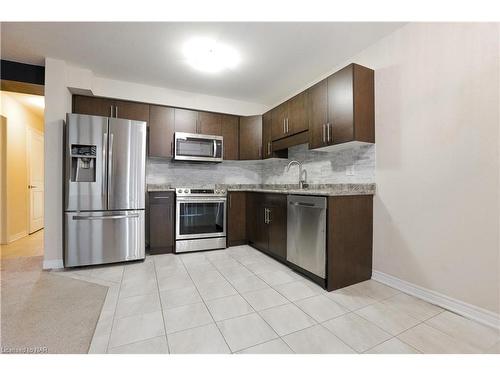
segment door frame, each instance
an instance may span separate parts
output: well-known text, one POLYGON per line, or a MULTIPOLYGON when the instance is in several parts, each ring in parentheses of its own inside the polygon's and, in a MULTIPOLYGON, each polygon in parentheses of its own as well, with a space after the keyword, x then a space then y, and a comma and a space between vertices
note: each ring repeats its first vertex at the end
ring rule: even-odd
MULTIPOLYGON (((26 226, 28 235, 37 232, 35 231, 31 232, 31 222, 30 218, 31 214, 31 207, 30 190, 27 185, 31 184, 30 183, 31 167, 30 150, 29 146, 30 142, 29 141, 33 133, 34 133, 41 137, 43 141, 44 147, 43 157, 45 158, 45 141, 44 132, 26 125, 26 166, 27 180, 26 190, 27 212, 27 224, 26 226)), ((43 180, 45 186, 45 183, 45 171, 44 169, 43 180)), ((45 187, 44 185, 44 202, 45 200, 45 187)), ((45 201, 44 203, 44 217, 45 215, 45 201)), ((43 225, 42 228, 38 229, 39 230, 44 229, 45 225, 43 225)))

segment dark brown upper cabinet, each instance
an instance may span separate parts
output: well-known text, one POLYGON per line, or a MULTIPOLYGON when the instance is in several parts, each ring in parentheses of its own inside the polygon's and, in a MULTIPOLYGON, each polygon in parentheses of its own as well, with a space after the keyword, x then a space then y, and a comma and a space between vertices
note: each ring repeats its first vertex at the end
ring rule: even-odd
POLYGON ((308 109, 309 131, 309 148, 312 149, 322 147, 328 145, 326 135, 326 125, 328 121, 328 90, 327 79, 325 79, 308 89, 308 109))
POLYGON ((307 93, 305 90, 272 110, 272 141, 293 135, 308 130, 307 109, 307 93))
POLYGON ((175 108, 174 115, 175 128, 175 132, 197 133, 198 115, 197 111, 175 108))
POLYGON ((198 112, 198 131, 200 134, 211 135, 215 135, 219 136, 222 135, 222 122, 221 115, 216 113, 204 112, 198 112))
POLYGON ((289 100, 288 110, 287 127, 287 135, 292 135, 308 130, 307 111, 307 90, 295 96, 289 100))
POLYGON ((173 138, 175 129, 174 120, 174 115, 175 109, 170 107, 151 105, 150 107, 149 130, 149 156, 154 157, 173 157, 173 138))
POLYGON ((286 125, 288 114, 288 102, 286 102, 272 109, 272 129, 271 133, 273 141, 287 136, 286 125))
POLYGON ((149 122, 149 104, 126 101, 105 98, 85 96, 78 95, 74 95, 72 101, 72 109, 73 113, 85 114, 110 117, 149 122))
POLYGON ((374 70, 355 64, 351 64, 309 89, 308 110, 310 141, 309 145, 310 149, 354 141, 375 143, 374 120, 374 70))
POLYGON ((240 133, 239 137, 240 151, 240 160, 256 160, 262 158, 262 116, 248 116, 240 117, 240 133))
POLYGON ((222 125, 221 130, 223 138, 223 156, 224 160, 239 160, 239 117, 230 115, 221 115, 222 125))
POLYGON ((72 112, 74 113, 90 115, 109 117, 113 117, 113 113, 114 109, 113 100, 111 99, 96 97, 77 95, 73 95, 72 100, 72 112))
POLYGON ((269 111, 262 115, 262 141, 263 159, 271 158, 273 154, 272 147, 272 111, 269 111))
POLYGON ((117 100, 113 100, 115 106, 113 117, 148 122, 149 120, 149 104, 133 102, 117 100))

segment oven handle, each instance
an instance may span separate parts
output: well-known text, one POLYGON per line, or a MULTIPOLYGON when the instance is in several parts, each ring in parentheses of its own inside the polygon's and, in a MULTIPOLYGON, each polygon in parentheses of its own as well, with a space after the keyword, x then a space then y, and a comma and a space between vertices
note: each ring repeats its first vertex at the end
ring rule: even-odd
POLYGON ((228 200, 227 199, 226 197, 220 198, 198 198, 200 197, 194 198, 182 197, 178 197, 175 199, 179 202, 196 203, 214 202, 217 203, 224 203, 228 200))

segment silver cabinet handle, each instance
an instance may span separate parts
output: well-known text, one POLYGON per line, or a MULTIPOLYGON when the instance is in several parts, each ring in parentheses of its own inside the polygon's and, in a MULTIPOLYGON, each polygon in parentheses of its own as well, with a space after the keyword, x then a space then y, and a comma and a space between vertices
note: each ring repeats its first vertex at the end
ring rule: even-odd
POLYGON ((118 118, 118 108, 119 107, 115 106, 115 118, 118 118))
POLYGON ((156 196, 152 198, 156 199, 170 199, 170 197, 168 196, 156 196))
POLYGON ((271 155, 271 141, 269 141, 268 144, 268 155, 271 155))
POLYGON ((285 134, 286 133, 285 126, 285 118, 283 118, 283 133, 285 134))
POLYGON ((217 143, 215 139, 213 141, 213 157, 215 157, 217 152, 217 143))
POLYGON ((117 215, 97 216, 73 216, 72 220, 99 220, 118 219, 135 218, 139 217, 139 214, 132 214, 128 215, 117 215))
POLYGON ((113 107, 114 106, 110 105, 110 117, 113 117, 113 107))
POLYGON ((286 133, 289 133, 289 120, 290 119, 286 118, 286 133))
POLYGON ((329 123, 327 123, 327 139, 329 144, 331 140, 331 138, 330 140, 331 128, 331 124, 329 123))
POLYGON ((323 143, 326 143, 326 124, 322 124, 322 137, 323 143))

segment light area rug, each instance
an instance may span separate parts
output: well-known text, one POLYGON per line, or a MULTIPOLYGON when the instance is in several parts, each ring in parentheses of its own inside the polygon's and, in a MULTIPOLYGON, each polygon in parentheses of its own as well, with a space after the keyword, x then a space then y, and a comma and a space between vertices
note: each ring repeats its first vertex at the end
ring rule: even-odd
POLYGON ((104 286, 65 277, 42 270, 42 256, 1 259, 1 318, 0 345, 2 354, 13 353, 87 353, 106 295, 108 288, 104 286))

